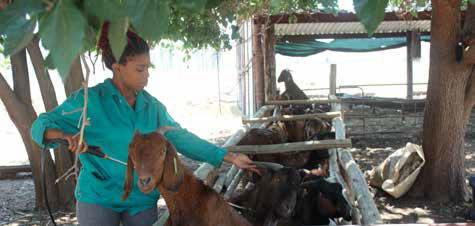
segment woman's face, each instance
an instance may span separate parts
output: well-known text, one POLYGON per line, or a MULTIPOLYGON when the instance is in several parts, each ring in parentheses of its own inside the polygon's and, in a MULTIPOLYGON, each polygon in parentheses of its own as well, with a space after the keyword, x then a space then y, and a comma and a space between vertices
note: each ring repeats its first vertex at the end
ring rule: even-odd
POLYGON ((138 55, 127 57, 126 63, 125 65, 119 64, 113 64, 112 66, 121 83, 126 87, 135 91, 140 91, 144 89, 148 82, 149 74, 148 69, 150 65, 150 57, 148 53, 138 55))

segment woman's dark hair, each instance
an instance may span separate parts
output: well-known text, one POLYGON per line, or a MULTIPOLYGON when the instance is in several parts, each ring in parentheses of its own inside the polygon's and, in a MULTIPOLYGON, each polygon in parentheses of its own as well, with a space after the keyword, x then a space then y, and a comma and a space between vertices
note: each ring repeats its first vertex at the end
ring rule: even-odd
MULTIPOLYGON (((130 57, 146 53, 149 53, 149 47, 145 40, 144 40, 135 33, 129 30, 128 30, 126 35, 127 37, 127 43, 121 56, 119 60, 119 64, 125 65, 128 57, 130 57)), ((105 62, 106 67, 112 70, 112 64, 117 62, 112 52, 107 35, 108 32, 109 22, 105 21, 103 25, 100 37, 98 43, 98 47, 102 52, 102 57, 104 64, 105 62)))

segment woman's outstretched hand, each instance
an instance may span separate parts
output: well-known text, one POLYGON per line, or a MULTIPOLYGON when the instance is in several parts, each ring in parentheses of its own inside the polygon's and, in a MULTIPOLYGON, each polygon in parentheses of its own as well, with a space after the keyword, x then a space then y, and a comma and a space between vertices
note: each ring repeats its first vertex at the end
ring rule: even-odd
POLYGON ((235 165, 238 168, 248 170, 255 172, 259 174, 259 172, 256 167, 256 166, 252 164, 253 161, 247 156, 243 154, 239 153, 237 153, 227 152, 225 156, 224 155, 224 160, 235 165))

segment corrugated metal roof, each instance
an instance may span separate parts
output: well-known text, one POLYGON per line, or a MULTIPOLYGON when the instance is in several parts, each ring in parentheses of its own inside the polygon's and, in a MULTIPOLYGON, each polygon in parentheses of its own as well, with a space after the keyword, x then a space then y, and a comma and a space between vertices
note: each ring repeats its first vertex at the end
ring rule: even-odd
MULTIPOLYGON (((360 22, 319 22, 317 23, 313 23, 275 24, 275 35, 311 35, 334 34, 366 34, 366 31, 360 22)), ((410 20, 406 21, 383 21, 378 27, 375 32, 375 34, 385 34, 398 33, 410 31, 430 32, 430 20, 410 20)))

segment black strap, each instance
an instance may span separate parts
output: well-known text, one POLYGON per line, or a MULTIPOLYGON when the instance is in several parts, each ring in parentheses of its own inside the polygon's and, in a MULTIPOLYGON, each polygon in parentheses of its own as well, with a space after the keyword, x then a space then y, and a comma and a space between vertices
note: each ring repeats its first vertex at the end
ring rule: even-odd
POLYGON ((41 162, 41 178, 43 185, 43 190, 45 201, 46 206, 51 220, 54 226, 56 226, 56 224, 49 205, 47 193, 46 184, 46 172, 45 168, 46 162, 46 154, 48 150, 47 147, 50 142, 47 142, 42 149, 40 154, 41 162))

